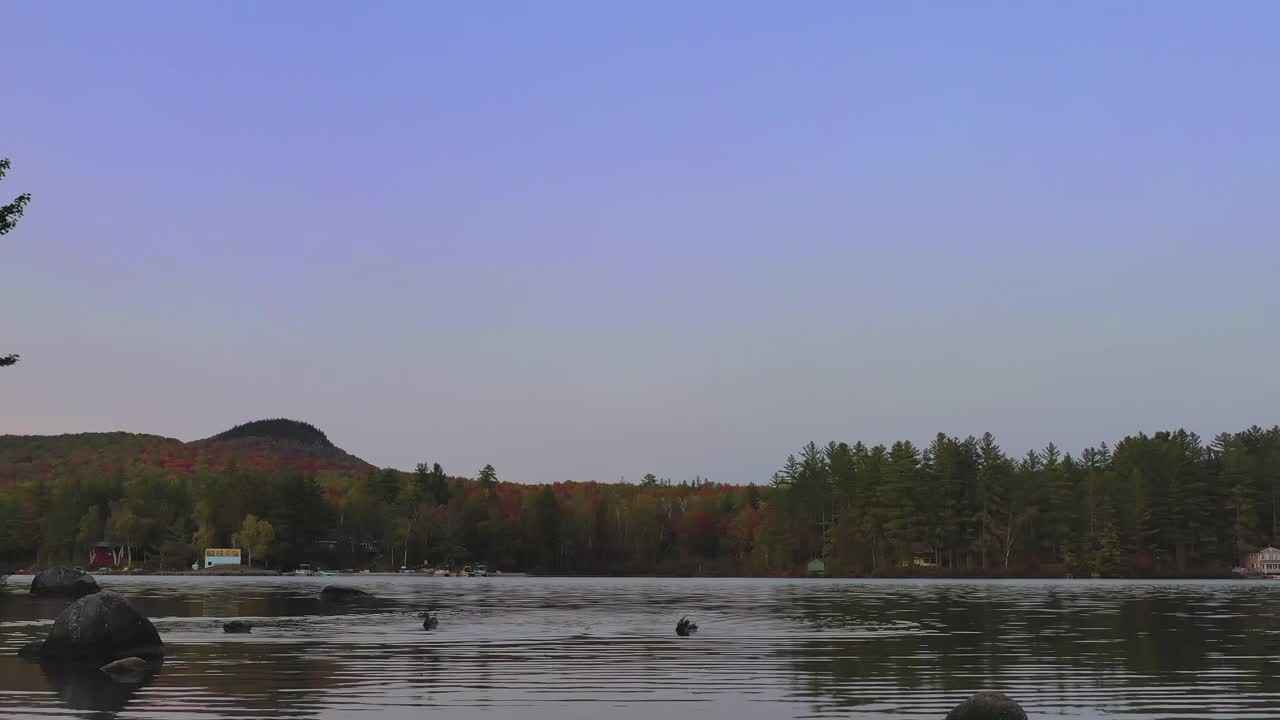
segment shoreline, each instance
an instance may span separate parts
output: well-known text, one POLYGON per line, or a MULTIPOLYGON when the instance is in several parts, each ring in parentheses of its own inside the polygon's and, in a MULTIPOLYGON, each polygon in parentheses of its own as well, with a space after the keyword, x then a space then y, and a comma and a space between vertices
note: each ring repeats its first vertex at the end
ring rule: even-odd
MULTIPOLYGON (((910 575, 848 576, 659 575, 580 574, 512 572, 488 575, 477 579, 506 578, 619 579, 781 580, 837 581, 842 580, 907 581, 935 580, 946 581, 1093 581, 1097 580, 1114 581, 1257 581, 1280 580, 1280 577, 1248 577, 1224 575, 1170 575, 1091 577, 1032 575, 910 575)), ((174 570, 98 573, 87 573, 94 577, 208 577, 217 578, 256 577, 301 578, 342 578, 411 577, 425 579, 473 579, 473 576, 441 576, 425 573, 405 573, 393 571, 342 573, 333 572, 304 575, 265 569, 228 570, 224 568, 210 571, 174 570)), ((31 573, 15 573, 7 576, 10 587, 20 587, 35 576, 31 573)), ((4 576, 0 576, 0 587, 5 587, 4 576)))

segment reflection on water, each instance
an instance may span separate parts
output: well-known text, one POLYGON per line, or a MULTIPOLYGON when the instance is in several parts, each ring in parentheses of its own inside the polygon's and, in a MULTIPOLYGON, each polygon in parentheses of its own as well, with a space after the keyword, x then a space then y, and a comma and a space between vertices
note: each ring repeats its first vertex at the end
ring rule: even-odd
POLYGON ((130 700, 140 689, 154 680, 154 676, 141 683, 125 683, 114 681, 94 666, 49 664, 40 666, 48 686, 54 690, 64 706, 73 710, 86 711, 82 716, 91 717, 114 717, 116 711, 122 710, 130 700))
POLYGON ((380 717, 616 718, 879 717, 889 714, 939 718, 956 702, 981 688, 1001 688, 1020 701, 1032 716, 1280 718, 1280 582, 995 581, 961 582, 366 577, 360 578, 104 577, 100 584, 126 594, 157 626, 170 651, 161 673, 142 686, 119 686, 98 675, 50 672, 16 658, 20 645, 43 634, 64 603, 32 598, 13 588, 0 598, 0 717, 239 718, 263 716, 329 718, 376 714, 380 717), (376 606, 325 606, 315 595, 328 582, 358 585, 382 598, 376 606), (249 635, 224 635, 220 624, 231 617, 255 623, 249 635), (685 613, 701 625, 696 637, 678 638, 673 625, 685 613), (429 608, 439 612, 440 629, 427 634, 416 614, 429 608))

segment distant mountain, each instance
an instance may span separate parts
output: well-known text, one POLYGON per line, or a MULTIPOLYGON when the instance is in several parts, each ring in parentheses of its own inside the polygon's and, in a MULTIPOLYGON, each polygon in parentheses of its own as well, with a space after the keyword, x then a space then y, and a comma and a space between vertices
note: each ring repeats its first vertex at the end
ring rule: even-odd
POLYGON ((238 425, 207 440, 222 441, 249 438, 269 438, 292 441, 304 444, 311 444, 333 449, 334 445, 321 430, 306 422, 287 419, 268 419, 254 421, 238 425))
POLYGON ((0 485, 73 473, 112 474, 129 467, 149 466, 166 475, 181 477, 201 470, 215 472, 231 464, 252 471, 294 471, 312 474, 362 472, 373 465, 335 446, 320 429, 305 422, 282 419, 251 421, 202 440, 190 442, 154 435, 119 432, 70 434, 51 436, 0 435, 0 485))

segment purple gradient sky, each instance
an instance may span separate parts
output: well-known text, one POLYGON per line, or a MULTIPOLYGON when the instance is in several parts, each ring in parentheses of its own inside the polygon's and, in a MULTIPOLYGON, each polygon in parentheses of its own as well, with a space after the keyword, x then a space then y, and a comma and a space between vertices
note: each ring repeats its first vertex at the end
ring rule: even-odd
POLYGON ((126 429, 196 439, 256 417, 290 416, 317 423, 341 446, 375 463, 406 468, 428 459, 464 475, 491 461, 505 479, 533 481, 705 476, 729 482, 766 481, 788 453, 811 438, 880 441, 993 431, 1011 453, 1055 441, 1071 451, 1129 433, 1181 426, 1206 434, 1280 421, 1280 82, 1280 4, 1272 3, 730 3, 8 3, 3 10, 0 154, 15 162, 0 194, 34 193, 27 219, 0 243, 0 351, 22 353, 23 363, 0 372, 0 434, 126 429))

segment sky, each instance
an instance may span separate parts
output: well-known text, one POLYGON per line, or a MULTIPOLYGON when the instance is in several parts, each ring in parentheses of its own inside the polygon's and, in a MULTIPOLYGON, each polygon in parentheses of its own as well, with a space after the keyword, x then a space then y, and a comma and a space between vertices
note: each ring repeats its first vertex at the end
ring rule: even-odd
POLYGON ((928 442, 938 431, 962 436, 990 431, 1011 454, 1054 443, 1072 452, 1134 433, 1184 427, 1205 436, 1280 422, 1280 43, 1280 3, 552 2, 6 3, 0 28, 0 155, 14 162, 0 195, 33 194, 26 218, 0 241, 0 353, 21 353, 20 364, 0 371, 0 433, 29 434, 123 430, 197 440, 253 418, 292 417, 319 425, 335 443, 375 464, 406 469, 426 460, 468 477, 492 462, 502 479, 529 482, 670 478, 762 483, 807 441, 928 442))

